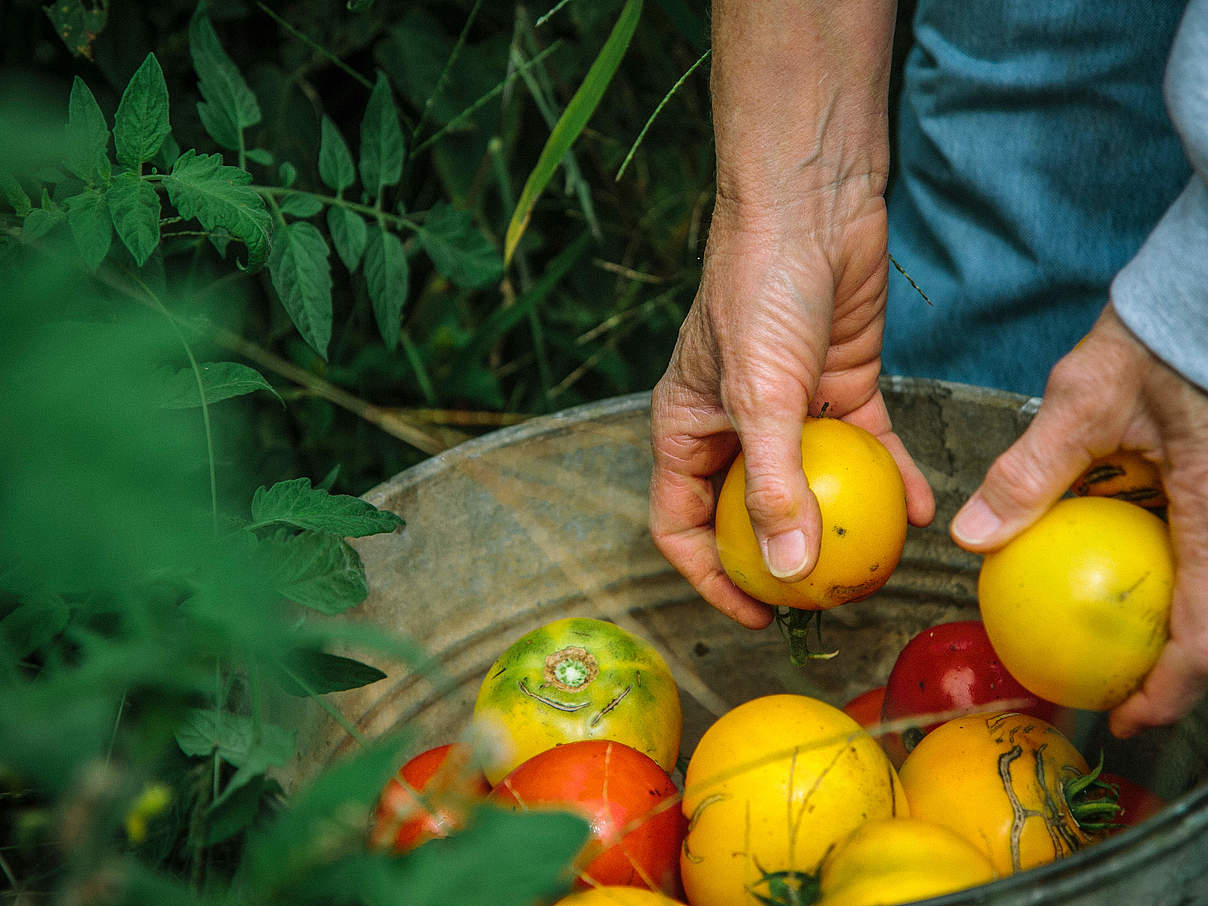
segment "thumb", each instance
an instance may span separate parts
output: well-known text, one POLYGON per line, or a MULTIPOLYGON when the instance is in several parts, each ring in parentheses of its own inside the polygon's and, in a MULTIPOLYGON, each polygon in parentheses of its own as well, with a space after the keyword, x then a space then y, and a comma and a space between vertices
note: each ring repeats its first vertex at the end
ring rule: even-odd
POLYGON ((1094 458, 1078 430, 1081 419, 1057 405, 1046 409, 1044 405, 1020 438, 998 457, 988 470, 982 483, 956 514, 950 526, 950 533, 955 541, 968 550, 982 552, 996 550, 1037 519, 1059 499, 1094 458))
POLYGON ((745 462, 745 499, 752 526, 766 566, 773 576, 783 581, 796 581, 809 573, 817 561, 820 543, 821 517, 817 501, 809 486, 802 467, 801 446, 802 419, 764 420, 748 427, 741 439, 745 462))

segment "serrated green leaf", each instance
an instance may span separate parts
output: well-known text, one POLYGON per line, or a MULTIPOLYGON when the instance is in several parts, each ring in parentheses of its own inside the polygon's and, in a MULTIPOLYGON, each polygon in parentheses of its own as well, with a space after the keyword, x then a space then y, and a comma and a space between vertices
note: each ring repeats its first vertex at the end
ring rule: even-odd
POLYGON ((312 487, 309 478, 304 477, 276 483, 269 488, 261 487, 254 493, 251 509, 255 526, 282 524, 297 528, 326 532, 343 537, 360 537, 391 531, 404 524, 402 519, 394 513, 376 508, 366 501, 354 496, 334 494, 312 487))
POLYGON ((69 100, 68 122, 65 131, 66 167, 86 183, 94 185, 108 181, 111 167, 108 156, 109 130, 105 117, 91 91, 83 80, 76 76, 73 82, 69 100))
POLYGON ((229 712, 204 709, 191 709, 183 718, 175 733, 177 744, 184 753, 192 757, 206 757, 215 753, 222 759, 238 769, 214 804, 218 804, 248 782, 261 775, 270 767, 285 765, 296 751, 296 731, 265 722, 256 723, 247 717, 229 712))
POLYGON ((183 153, 163 181, 170 199, 182 216, 196 219, 208 230, 225 229, 245 244, 248 251, 247 270, 254 271, 262 268, 268 257, 271 220, 262 198, 250 187, 251 175, 238 167, 224 165, 220 154, 198 154, 191 149, 183 153))
POLYGON ((204 100, 198 104, 198 113, 206 130, 217 143, 234 151, 241 148, 241 130, 261 122, 262 115, 256 98, 237 67, 225 51, 206 13, 204 1, 198 5, 190 21, 189 32, 190 55, 199 78, 199 88, 204 100))
POLYGON ((394 350, 399 343, 401 314, 407 297, 409 280, 409 267, 403 245, 399 237, 379 224, 378 228, 370 231, 365 249, 363 268, 367 287, 380 333, 388 349, 394 350))
POLYGON ((439 272, 461 287, 480 288, 496 283, 502 275, 503 265, 499 253, 480 230, 474 226, 472 216, 467 212, 458 210, 443 202, 438 202, 427 214, 419 231, 420 241, 439 272))
POLYGON ((59 208, 53 207, 32 208, 24 218, 21 235, 22 241, 33 242, 43 237, 65 221, 66 217, 65 212, 59 208))
MULTIPOLYGON (((280 395, 257 370, 240 363, 230 362, 212 362, 200 364, 201 381, 207 405, 263 390, 270 393, 285 405, 280 395)), ((198 377, 191 367, 160 375, 155 394, 160 406, 172 409, 198 407, 202 398, 198 388, 198 377)))
POLYGON ((338 205, 333 205, 328 208, 327 223, 332 240, 341 259, 350 272, 355 270, 359 264, 367 243, 368 229, 366 222, 360 215, 349 209, 338 205))
POLYGON ((290 216, 304 219, 313 216, 321 211, 323 207, 322 201, 313 195, 305 193, 297 193, 286 196, 279 205, 282 213, 290 216))
POLYGON ((354 659, 309 649, 297 649, 282 663, 281 685, 288 694, 301 697, 360 688, 383 679, 387 676, 383 671, 354 659))
POLYGON ((94 270, 99 266, 108 253, 112 242, 113 228, 104 194, 96 189, 86 189, 85 191, 68 199, 64 203, 67 210, 68 223, 81 256, 88 268, 94 270))
MULTIPOLYGON (((258 774, 241 787, 226 794, 220 802, 212 803, 205 813, 205 845, 212 846, 222 842, 251 827, 259 815, 261 802, 267 791, 280 791, 280 785, 274 780, 258 774)), ((179 903, 176 899, 142 900, 142 902, 170 902, 175 906, 179 903)))
POLYGON ((246 158, 249 160, 262 166, 268 167, 272 165, 275 159, 273 155, 269 150, 261 148, 254 148, 246 150, 246 158))
POLYGON ((353 184, 356 177, 356 171, 350 150, 339 129, 328 116, 324 116, 321 125, 321 138, 318 161, 319 174, 324 184, 339 193, 353 184))
POLYGON ((108 9, 106 4, 96 5, 86 4, 81 0, 56 0, 43 7, 55 30, 69 50, 74 54, 92 60, 92 44, 106 26, 108 9))
POLYGON ((643 0, 627 0, 602 49, 551 132, 533 169, 526 180, 505 235, 504 252, 505 265, 510 261, 517 245, 526 228, 537 200, 552 178, 564 156, 589 122, 613 77, 628 47, 641 15, 643 0))
POLYGON ((114 141, 118 162, 136 170, 156 154, 170 131, 169 110, 169 97, 162 70, 154 54, 148 54, 125 88, 115 116, 114 141))
POLYGON ((328 614, 338 614, 360 604, 369 592, 363 563, 356 551, 341 538, 327 533, 306 532, 294 535, 279 532, 261 540, 259 547, 262 562, 276 591, 291 602, 328 614))
POLYGON ((153 186, 134 172, 128 171, 117 175, 105 193, 105 198, 113 225, 118 235, 137 263, 141 268, 160 243, 160 199, 153 186))
POLYGON ((364 189, 371 197, 380 197, 382 190, 399 182, 405 155, 405 145, 398 114, 387 77, 380 70, 361 124, 360 173, 364 189))
POLYGON ((268 266, 272 282, 288 314, 305 341, 322 357, 326 357, 332 326, 332 280, 328 246, 318 229, 306 221, 297 221, 277 227, 268 266))
POLYGON ((449 838, 434 840, 410 853, 405 863, 396 865, 393 877, 383 878, 379 889, 370 889, 367 899, 373 902, 392 888, 407 890, 407 902, 413 906, 441 906, 451 902, 464 906, 492 906, 497 903, 528 903, 555 900, 568 879, 570 865, 589 839, 590 827, 584 817, 565 811, 512 812, 490 807, 480 807, 465 830, 449 838), (490 885, 483 885, 482 877, 491 877, 490 885), (456 872, 449 872, 451 864, 458 867, 456 872))
POLYGON ((28 195, 14 176, 8 171, 0 170, 0 188, 6 200, 18 216, 25 217, 32 209, 32 204, 28 195))

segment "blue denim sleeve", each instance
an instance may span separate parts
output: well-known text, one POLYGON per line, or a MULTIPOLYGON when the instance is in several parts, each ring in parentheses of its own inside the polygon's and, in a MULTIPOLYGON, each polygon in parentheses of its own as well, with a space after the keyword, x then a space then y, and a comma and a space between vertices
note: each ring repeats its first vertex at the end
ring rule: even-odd
POLYGON ((1201 388, 1208 390, 1208 0, 1191 0, 1180 24, 1167 66, 1165 92, 1172 121, 1183 142, 1194 175, 1135 256, 1112 282, 1112 300, 1122 320, 1154 354, 1201 388))

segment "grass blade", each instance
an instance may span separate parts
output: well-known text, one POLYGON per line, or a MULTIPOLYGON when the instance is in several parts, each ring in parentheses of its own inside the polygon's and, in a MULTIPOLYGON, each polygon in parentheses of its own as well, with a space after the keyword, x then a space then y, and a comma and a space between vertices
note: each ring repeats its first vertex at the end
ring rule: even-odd
POLYGON ((583 81, 552 131, 533 170, 526 181, 506 233, 504 258, 506 266, 526 228, 537 199, 551 179, 563 157, 588 123, 621 61, 638 23, 642 8, 642 0, 627 0, 625 5, 605 44, 583 81))

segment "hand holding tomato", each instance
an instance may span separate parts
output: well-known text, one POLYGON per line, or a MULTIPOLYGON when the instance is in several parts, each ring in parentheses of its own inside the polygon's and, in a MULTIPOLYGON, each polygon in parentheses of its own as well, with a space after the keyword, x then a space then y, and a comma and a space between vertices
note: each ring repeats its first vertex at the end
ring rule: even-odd
POLYGON ((1047 510, 1095 458, 1118 449, 1136 450, 1157 464, 1168 499, 1169 526, 1177 563, 1169 625, 1169 639, 1140 690, 1111 712, 1111 729, 1117 736, 1129 736, 1147 727, 1169 724, 1189 712, 1208 688, 1208 394, 1163 364, 1129 331, 1109 304, 1088 336, 1054 367, 1040 410, 1024 435, 992 465, 983 483, 954 520, 951 534, 967 549, 984 552, 999 548, 1047 510))

